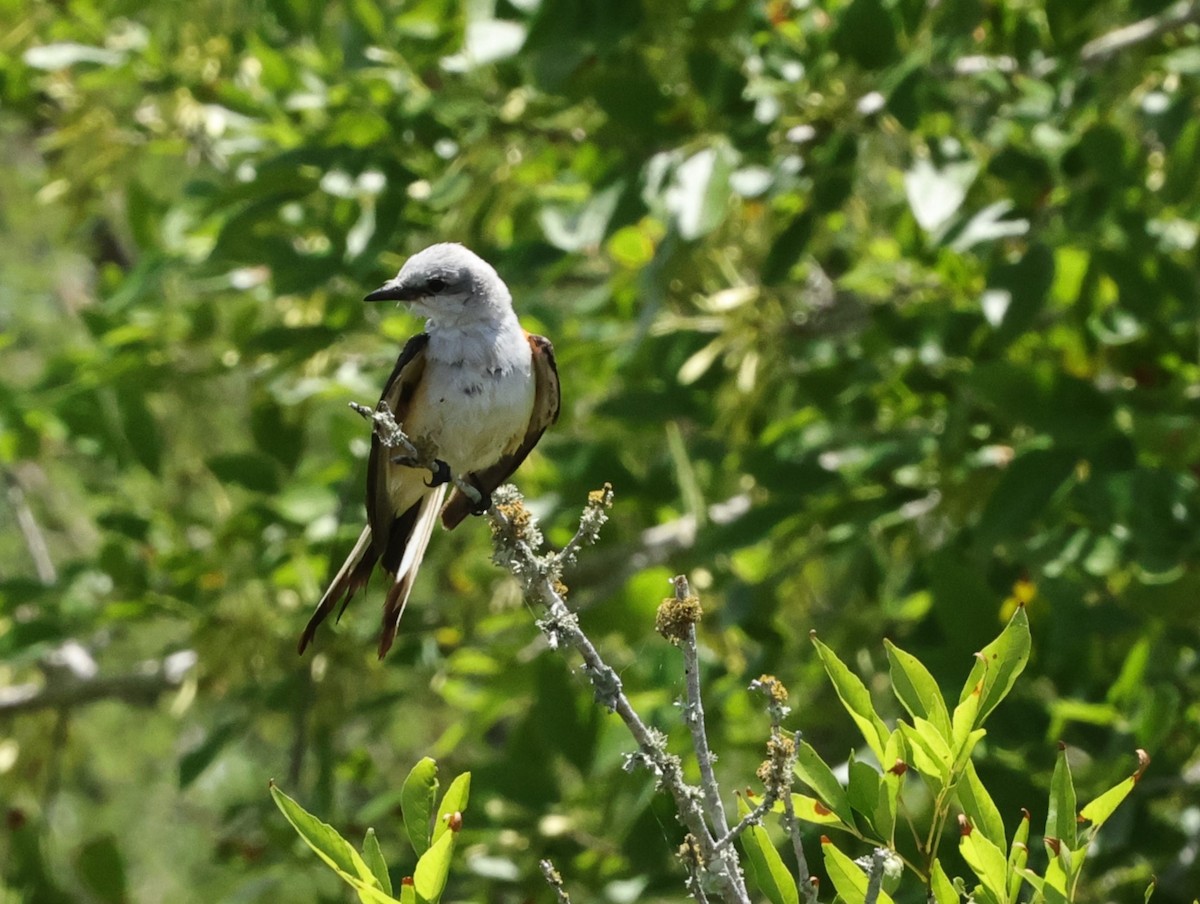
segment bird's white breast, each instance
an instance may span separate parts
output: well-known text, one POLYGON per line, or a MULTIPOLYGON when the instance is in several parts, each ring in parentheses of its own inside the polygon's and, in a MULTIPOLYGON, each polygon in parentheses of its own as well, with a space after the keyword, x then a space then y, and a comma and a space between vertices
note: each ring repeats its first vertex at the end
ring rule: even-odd
POLYGON ((456 475, 484 469, 521 444, 532 416, 535 394, 531 348, 514 317, 511 323, 492 324, 488 331, 431 331, 426 354, 426 367, 404 428, 413 436, 427 436, 437 450, 437 457, 445 461, 456 475))

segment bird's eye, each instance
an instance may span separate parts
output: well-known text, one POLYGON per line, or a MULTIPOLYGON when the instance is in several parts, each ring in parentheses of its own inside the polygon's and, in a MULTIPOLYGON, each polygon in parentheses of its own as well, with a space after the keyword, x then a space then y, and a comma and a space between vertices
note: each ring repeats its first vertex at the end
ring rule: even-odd
POLYGON ((427 282, 427 289, 432 293, 440 293, 445 289, 447 284, 444 279, 434 277, 427 282))

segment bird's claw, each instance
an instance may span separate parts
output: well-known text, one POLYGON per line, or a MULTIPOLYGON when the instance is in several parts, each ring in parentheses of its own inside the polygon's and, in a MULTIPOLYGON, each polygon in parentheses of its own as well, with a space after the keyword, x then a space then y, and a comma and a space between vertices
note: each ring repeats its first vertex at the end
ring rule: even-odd
POLYGON ((473 499, 471 510, 473 515, 481 515, 486 513, 492 506, 492 500, 490 494, 476 488, 479 493, 480 499, 477 504, 473 499))
POLYGON ((440 459, 436 459, 434 463, 434 469, 431 473, 431 480, 426 482, 426 487, 433 488, 449 483, 452 477, 450 469, 447 463, 440 459))

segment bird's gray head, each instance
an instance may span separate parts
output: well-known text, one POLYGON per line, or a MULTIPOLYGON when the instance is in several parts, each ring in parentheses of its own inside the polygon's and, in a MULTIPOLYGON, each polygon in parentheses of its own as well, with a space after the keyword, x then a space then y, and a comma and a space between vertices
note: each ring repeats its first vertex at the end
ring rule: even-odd
POLYGON ((428 247, 409 258, 394 278, 366 296, 365 301, 403 301, 417 313, 440 322, 468 321, 511 314, 511 294, 492 266, 461 245, 453 243, 441 243, 428 247))

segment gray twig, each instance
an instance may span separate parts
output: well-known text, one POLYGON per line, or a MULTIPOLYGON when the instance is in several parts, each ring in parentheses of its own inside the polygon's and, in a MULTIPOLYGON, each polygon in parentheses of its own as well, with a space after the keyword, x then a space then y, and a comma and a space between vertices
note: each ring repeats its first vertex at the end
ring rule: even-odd
POLYGON ((782 797, 784 809, 783 825, 791 840, 797 865, 799 884, 809 904, 817 904, 817 890, 812 884, 811 875, 803 848, 800 830, 800 820, 796 817, 792 795, 788 793, 782 797))
POLYGON ((890 852, 885 848, 875 848, 871 856, 870 865, 868 872, 868 885, 863 904, 876 904, 881 890, 881 885, 885 866, 890 852))
POLYGON ((755 825, 760 825, 764 816, 769 812, 778 798, 773 793, 769 787, 759 804, 748 813, 723 836, 716 841, 715 845, 719 851, 727 848, 748 828, 755 825))
MULTIPOLYGON (((548 612, 538 623, 551 648, 573 647, 583 659, 583 669, 593 687, 598 702, 619 716, 638 745, 638 752, 628 757, 627 768, 644 765, 673 797, 679 819, 694 838, 703 871, 712 876, 727 904, 751 904, 734 848, 716 849, 712 828, 706 823, 701 791, 686 782, 680 760, 667 752, 665 735, 646 725, 627 699, 617 672, 608 665, 579 625, 577 617, 566 604, 560 578, 565 555, 558 552, 538 553, 543 537, 516 487, 505 485, 493 492, 489 514, 493 535, 493 560, 520 580, 527 598, 541 603, 548 612)), ((372 421, 375 433, 388 448, 399 448, 413 466, 436 471, 437 462, 406 437, 385 403, 373 410, 352 403, 355 411, 372 421)), ((590 494, 575 538, 565 551, 573 557, 580 546, 595 542, 612 501, 611 486, 590 494)), ((478 491, 457 474, 450 474, 454 485, 478 500, 478 491)))
POLYGON ((14 475, 6 470, 4 474, 7 491, 8 500, 14 512, 17 525, 21 532, 38 576, 39 581, 44 585, 50 586, 56 583, 58 578, 56 569, 43 532, 26 499, 25 492, 14 475))
POLYGON ((544 877, 555 893, 557 901, 561 904, 571 904, 571 899, 564 886, 563 880, 561 875, 549 859, 544 859, 539 862, 539 866, 544 877))
POLYGON ((1122 52, 1143 43, 1151 41, 1187 25, 1200 22, 1200 0, 1181 0, 1159 13, 1111 31, 1085 44, 1080 52, 1080 58, 1083 63, 1090 66, 1102 65, 1122 52))
MULTIPOLYGON (((701 787, 709 820, 715 833, 722 835, 728 833, 729 828, 713 766, 714 756, 707 740, 705 717, 702 699, 695 623, 690 623, 680 645, 683 653, 686 684, 686 704, 683 717, 689 728, 701 776, 701 787)), ((679 575, 672 580, 677 601, 683 601, 691 594, 686 576, 679 575)))
POLYGON ((0 688, 0 716, 49 708, 66 709, 102 700, 117 699, 136 704, 150 705, 164 692, 179 686, 196 661, 195 652, 181 651, 162 660, 144 663, 137 671, 121 675, 103 677, 85 673, 81 674, 66 668, 45 668, 46 680, 44 684, 33 683, 0 688))

